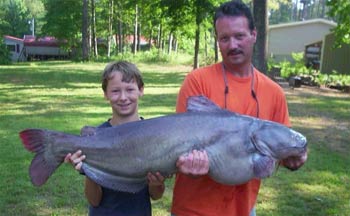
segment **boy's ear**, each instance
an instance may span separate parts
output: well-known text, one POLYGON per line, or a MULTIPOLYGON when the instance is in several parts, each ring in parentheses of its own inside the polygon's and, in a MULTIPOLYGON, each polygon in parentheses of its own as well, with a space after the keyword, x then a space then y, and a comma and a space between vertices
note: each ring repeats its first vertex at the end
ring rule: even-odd
POLYGON ((140 91, 140 96, 139 94, 140 97, 144 95, 144 87, 142 87, 138 90, 140 91))

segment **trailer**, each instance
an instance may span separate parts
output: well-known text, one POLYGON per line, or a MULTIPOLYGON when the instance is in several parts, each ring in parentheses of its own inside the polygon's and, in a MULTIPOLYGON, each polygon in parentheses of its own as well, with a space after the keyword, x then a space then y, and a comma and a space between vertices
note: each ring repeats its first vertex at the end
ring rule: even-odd
POLYGON ((10 52, 12 61, 29 61, 38 60, 61 59, 70 59, 70 53, 63 49, 61 45, 65 41, 60 42, 53 37, 49 37, 49 36, 37 38, 34 36, 28 35, 24 35, 23 39, 17 38, 12 36, 4 35, 4 41, 10 52))

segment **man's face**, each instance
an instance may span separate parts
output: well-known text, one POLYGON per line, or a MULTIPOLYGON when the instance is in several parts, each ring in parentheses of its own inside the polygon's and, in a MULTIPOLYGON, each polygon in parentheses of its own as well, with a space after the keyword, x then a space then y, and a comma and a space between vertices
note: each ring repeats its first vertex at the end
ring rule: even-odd
POLYGON ((253 47, 256 40, 256 30, 250 30, 247 17, 241 16, 235 16, 237 17, 229 16, 225 16, 216 20, 216 31, 219 48, 224 62, 228 67, 237 67, 245 65, 250 64, 253 52, 253 47))

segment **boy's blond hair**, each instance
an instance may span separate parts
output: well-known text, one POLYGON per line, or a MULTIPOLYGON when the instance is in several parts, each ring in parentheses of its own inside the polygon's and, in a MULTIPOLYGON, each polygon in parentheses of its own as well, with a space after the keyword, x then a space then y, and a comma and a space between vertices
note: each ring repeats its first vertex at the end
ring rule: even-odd
POLYGON ((125 61, 113 61, 115 62, 110 62, 105 68, 102 75, 102 88, 105 93, 106 91, 108 83, 108 82, 113 76, 113 72, 118 72, 122 73, 122 81, 125 82, 130 82, 133 80, 135 80, 137 84, 139 89, 142 89, 144 86, 144 84, 141 73, 137 67, 133 64, 129 62, 125 61))

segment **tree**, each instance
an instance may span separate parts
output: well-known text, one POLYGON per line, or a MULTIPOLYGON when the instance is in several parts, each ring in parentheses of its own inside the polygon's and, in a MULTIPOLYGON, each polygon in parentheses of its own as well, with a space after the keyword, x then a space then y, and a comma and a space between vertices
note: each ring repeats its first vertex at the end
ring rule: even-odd
POLYGON ((22 38, 24 34, 29 34, 29 29, 28 22, 29 18, 28 16, 29 14, 27 9, 23 1, 19 0, 5 0, 0 3, 2 16, 0 20, 0 32, 17 37, 22 38))
POLYGON ((166 4, 167 6, 166 10, 162 12, 164 12, 170 20, 170 33, 176 32, 177 29, 181 28, 181 26, 187 26, 190 22, 196 31, 194 35, 195 39, 194 50, 194 60, 193 67, 196 68, 199 66, 199 62, 200 40, 201 26, 206 19, 211 19, 214 9, 214 4, 219 2, 212 0, 179 0, 175 1, 169 0, 164 0, 163 4, 166 4))
POLYGON ((82 1, 70 0, 61 1, 59 0, 45 0, 44 5, 47 12, 45 16, 46 23, 43 26, 43 30, 47 35, 53 36, 60 40, 63 40, 67 42, 65 45, 69 50, 72 47, 79 47, 81 42, 82 18, 82 1))
POLYGON ((96 30, 96 15, 95 0, 91 0, 91 34, 92 46, 93 56, 96 58, 98 58, 97 39, 96 30))
POLYGON ((253 11, 257 32, 257 39, 256 41, 254 55, 253 60, 255 67, 259 70, 264 73, 267 73, 266 49, 267 28, 268 24, 267 11, 267 1, 265 0, 254 0, 253 3, 253 11))
POLYGON ((133 54, 135 55, 137 51, 137 38, 139 34, 138 33, 138 24, 139 26, 138 19, 138 6, 136 3, 135 7, 135 11, 134 26, 133 42, 133 54))
POLYGON ((44 24, 43 19, 45 14, 45 10, 44 5, 42 0, 24 0, 25 5, 28 11, 28 18, 36 21, 32 24, 34 24, 34 28, 33 31, 35 35, 40 35, 42 26, 44 24))
POLYGON ((113 0, 109 0, 108 3, 108 25, 107 42, 107 55, 109 59, 111 55, 111 49, 113 38, 113 31, 114 13, 114 2, 113 0))
POLYGON ((82 60, 84 61, 88 61, 89 59, 89 24, 88 19, 89 21, 88 10, 88 0, 83 0, 82 15, 82 53, 82 60))
POLYGON ((336 28, 332 30, 335 34, 336 46, 340 47, 342 43, 346 44, 350 44, 350 1, 348 0, 338 0, 336 1, 327 1, 327 5, 329 8, 328 15, 336 20, 338 24, 336 28))

